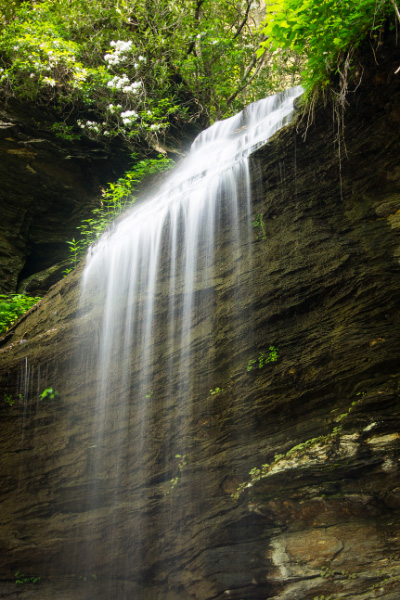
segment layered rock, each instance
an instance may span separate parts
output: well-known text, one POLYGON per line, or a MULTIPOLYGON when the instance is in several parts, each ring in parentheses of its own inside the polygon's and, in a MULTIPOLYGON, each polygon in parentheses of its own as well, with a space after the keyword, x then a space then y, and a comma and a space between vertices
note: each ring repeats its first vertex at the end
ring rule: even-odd
POLYGON ((24 106, 11 100, 0 109, 0 174, 2 185, 0 196, 0 209, 2 217, 0 225, 0 292, 5 293, 19 291, 38 295, 48 290, 50 286, 60 279, 68 262, 69 248, 65 241, 77 236, 76 228, 83 218, 87 218, 94 207, 99 206, 101 198, 101 190, 123 173, 129 163, 129 149, 121 147, 112 147, 86 139, 71 141, 58 137, 50 128, 57 118, 50 109, 46 110, 28 105, 24 106))
MULTIPOLYGON (((199 290, 198 304, 215 301, 213 324, 194 324, 194 397, 165 396, 167 347, 157 349, 158 367, 150 398, 137 398, 134 389, 140 375, 133 367, 130 381, 132 401, 123 423, 117 417, 120 406, 117 391, 110 394, 102 452, 106 460, 102 482, 90 471, 97 449, 90 432, 95 419, 95 375, 84 360, 77 363, 75 347, 86 348, 84 324, 96 328, 96 313, 78 313, 78 272, 57 284, 3 340, 0 369, 2 426, 0 461, 2 476, 1 591, 4 598, 79 600, 122 598, 186 600, 234 599, 239 600, 398 599, 400 586, 399 517, 400 488, 399 399, 400 204, 399 75, 395 76, 395 49, 381 55, 379 70, 364 79, 346 112, 346 126, 338 157, 337 126, 330 109, 319 109, 304 139, 305 125, 299 121, 281 131, 253 157, 254 215, 251 261, 229 260, 225 225, 221 223, 220 273, 213 290, 199 290), (211 326, 215 330, 216 346, 212 361, 206 361, 205 340, 211 326), (119 439, 125 440, 117 455, 124 457, 124 477, 116 478, 116 446, 119 439), (142 455, 133 451, 145 421, 149 427, 142 455), (41 583, 14 584, 16 570, 28 578, 42 577, 41 583), (272 347, 278 350, 278 360, 265 363, 258 359, 272 347), (238 339, 232 339, 231 318, 240 312, 238 339), (251 322, 254 335, 239 337, 251 322), (182 442, 185 458, 174 453, 182 442), (43 389, 53 389, 40 399, 43 389)), ((166 312, 160 305, 154 325, 162 329, 166 312)), ((116 390, 123 365, 112 364, 116 390)))

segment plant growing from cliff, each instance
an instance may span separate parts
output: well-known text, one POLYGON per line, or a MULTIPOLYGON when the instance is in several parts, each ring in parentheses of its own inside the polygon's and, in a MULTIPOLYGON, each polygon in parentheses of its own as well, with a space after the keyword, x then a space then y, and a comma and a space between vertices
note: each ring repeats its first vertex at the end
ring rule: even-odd
POLYGON ((27 576, 23 574, 19 571, 18 570, 15 574, 15 583, 19 585, 24 584, 37 584, 41 583, 42 579, 41 577, 33 576, 27 576))
POLYGON ((258 364, 258 368, 261 369, 269 363, 277 361, 279 357, 278 350, 275 346, 270 346, 268 351, 262 351, 257 359, 253 359, 249 361, 246 368, 247 372, 249 372, 253 369, 256 364, 258 364))
POLYGON ((22 294, 0 294, 0 334, 5 331, 21 316, 26 312, 42 298, 38 297, 33 297, 22 294))
POLYGON ((51 387, 47 388, 39 395, 39 397, 42 400, 46 398, 55 399, 59 394, 59 392, 55 390, 51 387))
MULTIPOLYGON (((91 217, 82 221, 77 228, 80 236, 78 240, 74 238, 67 242, 70 249, 70 267, 65 270, 63 274, 67 274, 74 269, 87 248, 99 238, 116 217, 135 203, 136 199, 134 192, 148 177, 165 172, 175 164, 172 160, 160 154, 157 158, 150 158, 139 160, 117 181, 109 184, 107 189, 103 193, 99 207, 93 209, 91 217)), ((135 159, 138 155, 132 155, 135 159)))
POLYGON ((336 438, 341 433, 343 421, 349 416, 357 404, 361 402, 363 395, 351 403, 346 412, 338 416, 334 421, 341 424, 334 426, 329 434, 320 436, 307 440, 296 445, 291 448, 284 454, 276 454, 272 462, 261 465, 261 467, 254 467, 249 471, 250 479, 249 481, 242 482, 231 496, 236 501, 246 488, 252 487, 254 483, 265 477, 280 463, 296 456, 301 456, 315 445, 323 445, 336 438))
POLYGON ((213 396, 218 394, 222 392, 223 391, 222 388, 218 387, 215 388, 210 390, 210 395, 213 396))
POLYGON ((5 394, 4 397, 4 402, 10 406, 11 408, 15 403, 15 399, 9 394, 5 394))
POLYGON ((51 126, 51 130, 55 133, 56 137, 69 141, 81 140, 82 134, 80 133, 76 133, 73 126, 67 124, 63 122, 56 122, 51 126))
POLYGON ((264 240, 267 238, 266 233, 265 225, 263 220, 263 216, 260 212, 252 222, 252 226, 255 228, 260 228, 262 234, 258 235, 257 234, 257 239, 261 239, 264 240))
POLYGON ((177 484, 182 473, 182 471, 184 467, 187 463, 188 462, 187 455, 176 454, 174 459, 177 459, 177 467, 179 474, 174 477, 170 480, 170 491, 174 489, 177 484))
POLYGON ((327 90, 335 77, 339 79, 343 102, 347 89, 349 68, 355 50, 369 33, 372 38, 377 37, 377 32, 386 17, 394 11, 400 22, 400 15, 395 0, 325 0, 321 2, 314 0, 274 0, 267 3, 267 14, 264 26, 264 33, 266 40, 262 42, 259 54, 266 50, 272 51, 284 61, 294 52, 303 58, 302 84, 310 101, 318 92, 327 90))

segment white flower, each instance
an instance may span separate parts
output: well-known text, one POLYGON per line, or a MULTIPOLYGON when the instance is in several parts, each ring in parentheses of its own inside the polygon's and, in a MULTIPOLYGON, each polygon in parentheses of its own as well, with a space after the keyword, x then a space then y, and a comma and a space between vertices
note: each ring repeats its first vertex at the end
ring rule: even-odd
POLYGON ((125 75, 121 76, 123 77, 116 76, 112 79, 107 82, 107 86, 116 89, 121 89, 127 85, 129 84, 129 78, 125 75))
POLYGON ((111 65, 116 65, 121 62, 128 58, 124 55, 130 52, 132 48, 132 41, 124 41, 118 40, 117 42, 113 41, 109 42, 111 47, 115 48, 115 52, 111 54, 109 53, 104 56, 104 60, 111 65))
POLYGON ((128 110, 121 113, 121 117, 124 119, 128 118, 129 119, 137 118, 139 116, 137 112, 133 110, 128 110))
POLYGON ((53 87, 56 85, 56 81, 53 78, 45 77, 43 80, 44 83, 53 87))

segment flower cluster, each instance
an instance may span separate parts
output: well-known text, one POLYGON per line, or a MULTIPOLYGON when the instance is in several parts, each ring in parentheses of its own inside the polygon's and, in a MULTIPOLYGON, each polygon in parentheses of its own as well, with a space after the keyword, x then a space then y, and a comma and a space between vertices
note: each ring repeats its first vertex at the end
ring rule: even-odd
POLYGON ((130 82, 128 77, 124 74, 122 77, 116 76, 112 78, 112 79, 108 81, 107 86, 113 89, 122 91, 124 93, 130 93, 134 94, 138 93, 139 89, 140 89, 142 84, 139 82, 130 82))
POLYGON ((122 108, 121 104, 115 105, 111 103, 107 106, 107 110, 112 113, 113 113, 120 111, 122 108))
POLYGON ((125 75, 121 76, 123 77, 116 76, 112 78, 112 79, 108 81, 107 86, 114 89, 121 89, 125 86, 130 83, 129 78, 125 75))
POLYGON ((137 94, 142 86, 141 82, 136 82, 138 81, 134 82, 133 82, 128 85, 127 85, 122 88, 122 92, 127 93, 137 94))
POLYGON ((99 123, 92 121, 89 120, 85 122, 81 120, 78 120, 77 123, 82 129, 86 129, 90 132, 92 132, 97 134, 101 132, 101 128, 99 123))
MULTIPOLYGON (((119 40, 117 41, 111 41, 110 46, 115 49, 112 53, 108 53, 104 55, 104 59, 108 66, 115 66, 122 62, 127 62, 129 55, 132 51, 132 41, 123 41, 119 40)), ((133 65, 137 70, 142 62, 146 62, 146 58, 144 56, 140 55, 134 63, 133 65)), ((131 60, 135 60, 133 56, 131 60)))
POLYGON ((24 21, 19 25, 18 34, 0 40, 0 50, 9 54, 10 66, 0 68, 0 85, 7 79, 11 82, 13 90, 26 89, 33 95, 41 88, 66 97, 81 97, 84 101, 92 97, 91 92, 97 90, 101 92, 104 115, 92 113, 96 120, 78 120, 75 125, 82 133, 70 132, 64 127, 61 133, 66 136, 85 134, 92 138, 123 135, 133 138, 140 129, 155 133, 167 127, 169 123, 161 123, 158 114, 146 109, 148 105, 145 90, 145 78, 140 69, 146 62, 145 56, 136 54, 133 41, 111 41, 109 54, 104 55, 105 65, 91 68, 80 61, 79 46, 76 42, 62 38, 57 31, 49 30, 47 21, 38 29, 34 23, 24 21), (120 104, 114 103, 117 98, 120 104))
POLYGON ((111 41, 109 45, 115 49, 112 54, 106 54, 103 59, 110 65, 116 65, 129 57, 125 56, 132 50, 132 41, 125 42, 120 40, 116 41, 111 41))
POLYGON ((133 122, 137 120, 139 116, 137 112, 133 110, 128 110, 121 113, 121 117, 124 125, 128 125, 128 126, 133 124, 133 122))

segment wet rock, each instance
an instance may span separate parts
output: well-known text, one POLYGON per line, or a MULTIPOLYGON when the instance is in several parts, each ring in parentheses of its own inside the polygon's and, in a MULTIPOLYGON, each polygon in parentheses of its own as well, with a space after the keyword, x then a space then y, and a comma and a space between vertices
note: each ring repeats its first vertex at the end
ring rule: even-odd
MULTIPOLYGON (((141 399, 134 394, 141 375, 133 359, 129 364, 131 401, 122 423, 118 417, 122 364, 115 363, 101 449, 105 464, 102 479, 94 479, 91 467, 99 449, 90 432, 95 419, 95 375, 85 357, 84 323, 97 331, 100 325, 91 307, 84 313, 78 311, 78 272, 58 283, 0 342, 1 427, 0 450, 1 492, 0 589, 4 598, 84 600, 139 597, 143 600, 266 600, 360 599, 398 600, 400 583, 399 489, 400 447, 399 361, 400 229, 391 218, 400 189, 400 140, 390 115, 400 96, 398 78, 387 75, 398 50, 381 62, 386 84, 366 75, 346 112, 347 158, 338 159, 330 108, 318 110, 305 139, 301 123, 285 128, 253 156, 254 222, 265 224, 262 236, 254 225, 250 263, 230 255, 223 221, 219 243, 220 273, 213 290, 199 290, 198 305, 215 297, 212 324, 194 323, 193 398, 179 397, 179 382, 169 373, 177 394, 165 395, 166 367, 171 351, 163 342, 154 350, 157 364, 150 397, 141 399), (278 361, 247 371, 247 365, 273 344, 278 350, 278 361), (44 578, 42 585, 15 586, 15 571, 44 578), (186 464, 180 471, 172 449, 185 442, 186 464), (137 453, 131 440, 138 440, 145 424, 150 429, 141 453, 137 453), (212 360, 207 353, 207 327, 216 332, 212 360), (115 440, 122 440, 118 450, 125 466, 123 476, 117 474, 115 440), (240 317, 235 339, 229 323, 237 312, 240 317), (39 396, 48 386, 60 392, 56 398, 39 396), (74 361, 75 347, 83 347, 82 360, 74 361), (251 321, 255 336, 243 335, 251 321), (118 494, 118 511, 113 501, 118 494)), ((157 303, 154 326, 165 331, 165 299, 157 303)))

